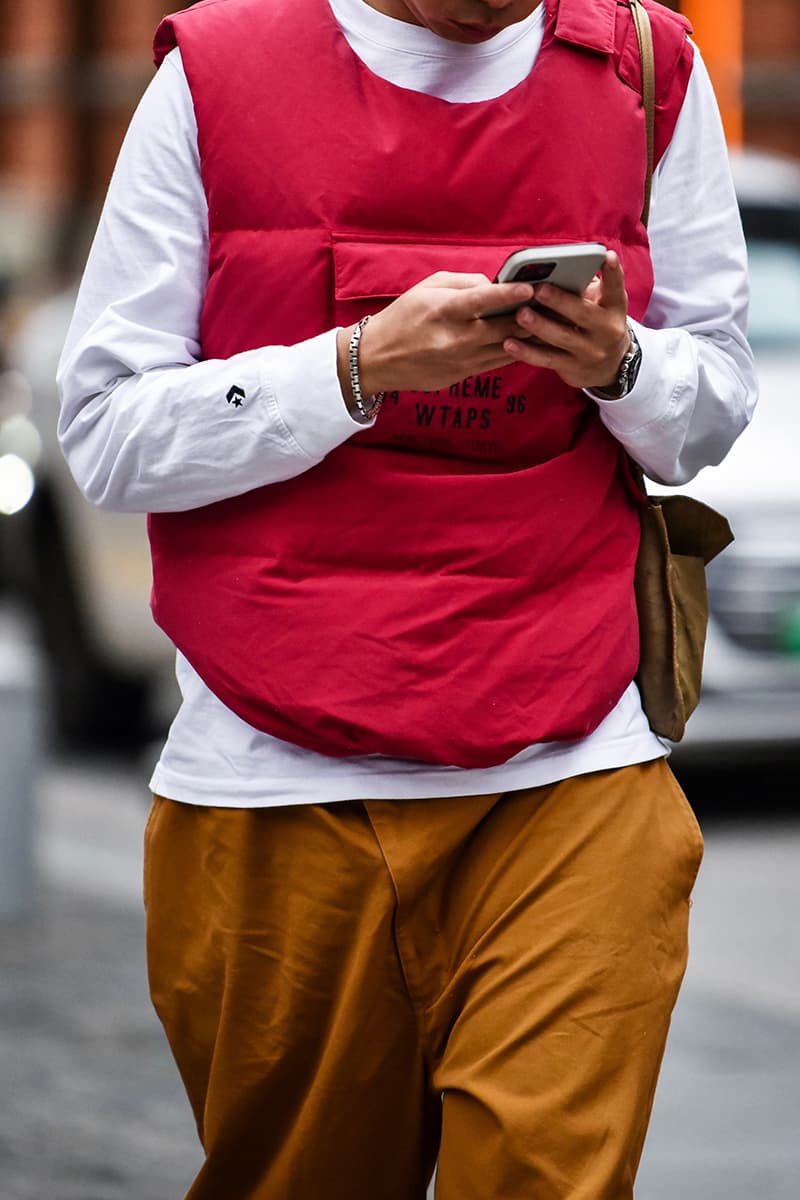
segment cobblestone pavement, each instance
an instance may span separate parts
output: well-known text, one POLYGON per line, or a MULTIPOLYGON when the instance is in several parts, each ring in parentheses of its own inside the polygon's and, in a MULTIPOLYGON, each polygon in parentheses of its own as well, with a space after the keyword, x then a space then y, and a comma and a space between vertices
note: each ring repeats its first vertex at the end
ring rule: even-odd
POLYGON ((0 1094, 0 1195, 5 1200, 177 1200, 185 1194, 197 1164, 198 1152, 187 1107, 161 1031, 150 1009, 145 986, 142 919, 137 911, 50 889, 43 894, 38 915, 26 929, 0 931, 0 1057, 4 1082, 0 1094))
MULTIPOLYGON (((39 856, 42 882, 36 914, 24 926, 0 928, 0 1200, 182 1200, 199 1163, 199 1153, 187 1103, 146 993, 141 903, 138 898, 139 848, 146 812, 139 770, 57 763, 46 772, 40 788, 39 856)), ((800 962, 795 922, 800 900, 800 828, 796 825, 738 825, 707 828, 707 856, 695 900, 693 959, 673 1026, 637 1192, 637 1200, 794 1200, 800 1192, 800 962)))

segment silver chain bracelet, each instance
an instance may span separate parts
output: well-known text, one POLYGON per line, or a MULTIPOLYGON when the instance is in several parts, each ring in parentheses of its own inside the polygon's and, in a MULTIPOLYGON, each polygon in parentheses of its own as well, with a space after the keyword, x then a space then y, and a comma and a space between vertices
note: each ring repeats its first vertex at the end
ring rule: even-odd
POLYGON ((358 350, 361 337, 364 327, 370 319, 369 315, 361 319, 355 326, 349 345, 349 372, 354 401, 358 416, 351 414, 364 423, 371 422, 377 415, 385 399, 386 393, 380 392, 376 393, 365 400, 362 394, 359 371, 358 350))

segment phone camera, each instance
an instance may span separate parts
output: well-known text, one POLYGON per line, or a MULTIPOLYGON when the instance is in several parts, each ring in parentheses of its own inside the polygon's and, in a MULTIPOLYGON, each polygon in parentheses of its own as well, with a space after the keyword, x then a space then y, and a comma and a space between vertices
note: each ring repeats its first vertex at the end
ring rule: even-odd
POLYGON ((556 261, 549 262, 533 263, 523 266, 515 276, 515 281, 520 282, 529 282, 534 283, 546 280, 551 274, 556 266, 556 261))

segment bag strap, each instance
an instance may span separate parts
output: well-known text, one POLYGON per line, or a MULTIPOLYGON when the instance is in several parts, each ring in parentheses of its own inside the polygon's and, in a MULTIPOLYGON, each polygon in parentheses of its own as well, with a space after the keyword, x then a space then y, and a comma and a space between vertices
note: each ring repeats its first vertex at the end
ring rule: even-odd
POLYGON ((642 78, 642 100, 645 113, 647 154, 647 168, 643 207, 641 219, 646 228, 649 217, 654 159, 655 121, 655 72, 653 43, 650 19, 646 9, 640 0, 628 0, 638 43, 642 78))
MULTIPOLYGON (((647 164, 644 197, 641 221, 646 228, 649 218, 654 160, 655 109, 655 74, 654 55, 651 24, 647 11, 640 0, 628 0, 637 39, 641 67, 642 87, 642 101, 645 114, 647 164)), ((634 480, 643 494, 647 496, 644 472, 641 466, 629 455, 628 460, 634 480)))

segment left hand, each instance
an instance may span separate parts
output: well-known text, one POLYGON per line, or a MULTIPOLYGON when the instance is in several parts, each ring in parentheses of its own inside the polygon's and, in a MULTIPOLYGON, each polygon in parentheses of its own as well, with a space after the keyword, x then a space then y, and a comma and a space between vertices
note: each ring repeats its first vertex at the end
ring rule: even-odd
POLYGON ((537 342, 512 338, 504 340, 503 349, 516 361, 553 370, 572 387, 601 389, 613 387, 623 358, 630 348, 630 335, 627 324, 628 298, 624 283, 624 274, 617 253, 609 251, 600 274, 589 284, 581 297, 547 284, 535 287, 535 299, 563 317, 570 323, 565 326, 528 307, 520 308, 515 319, 537 342))

